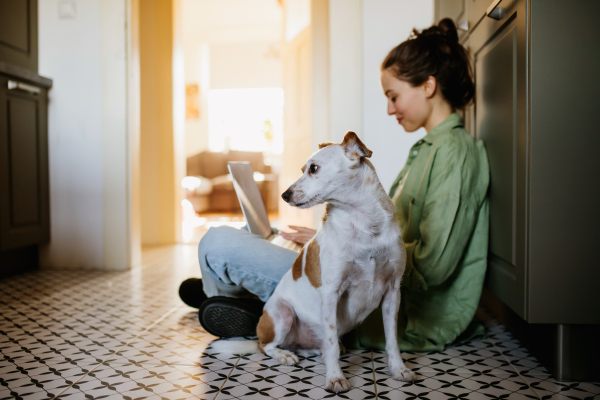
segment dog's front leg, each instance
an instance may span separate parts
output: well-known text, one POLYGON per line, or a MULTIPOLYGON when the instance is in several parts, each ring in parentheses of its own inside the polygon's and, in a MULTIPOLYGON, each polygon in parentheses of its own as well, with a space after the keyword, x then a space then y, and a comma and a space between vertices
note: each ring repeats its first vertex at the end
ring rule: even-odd
POLYGON ((350 390, 350 385, 344 376, 339 364, 340 349, 338 340, 337 329, 337 306, 339 297, 336 290, 322 288, 321 297, 321 322, 323 329, 322 355, 326 368, 326 389, 337 393, 350 390))
POLYGON ((415 380, 415 374, 405 366, 401 357, 398 345, 397 327, 400 302, 400 279, 398 279, 390 287, 384 296, 382 304, 382 311, 386 343, 386 351, 388 355, 388 363, 390 374, 394 379, 407 382, 415 380))

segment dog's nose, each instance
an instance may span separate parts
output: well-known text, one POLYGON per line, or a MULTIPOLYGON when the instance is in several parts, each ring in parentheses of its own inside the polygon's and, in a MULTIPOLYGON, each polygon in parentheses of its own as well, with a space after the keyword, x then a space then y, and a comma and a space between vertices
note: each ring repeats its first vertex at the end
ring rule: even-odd
POLYGON ((289 203, 291 197, 293 192, 292 191, 291 189, 287 189, 282 195, 282 198, 284 201, 289 203))

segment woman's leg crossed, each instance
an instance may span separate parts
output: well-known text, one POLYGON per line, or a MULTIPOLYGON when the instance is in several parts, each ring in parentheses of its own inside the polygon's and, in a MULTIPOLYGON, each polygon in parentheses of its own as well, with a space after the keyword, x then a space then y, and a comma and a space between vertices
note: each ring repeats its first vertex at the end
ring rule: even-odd
POLYGON ((264 303, 268 299, 283 276, 291 267, 298 254, 293 251, 276 246, 259 236, 246 231, 229 227, 216 227, 209 229, 200 242, 198 248, 199 260, 204 290, 207 296, 246 297, 252 294, 258 296, 264 303))

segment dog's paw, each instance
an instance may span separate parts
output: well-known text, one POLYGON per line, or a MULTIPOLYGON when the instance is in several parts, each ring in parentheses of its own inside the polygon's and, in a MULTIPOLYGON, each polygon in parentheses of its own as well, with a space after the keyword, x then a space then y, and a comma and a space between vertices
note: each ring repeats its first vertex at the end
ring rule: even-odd
POLYGON ((401 367, 403 368, 397 368, 393 369, 393 371, 391 375, 393 379, 405 382, 411 382, 416 380, 416 374, 412 371, 405 367, 401 367))
POLYGON ((274 356, 280 365, 294 365, 298 363, 299 359, 297 355, 290 351, 284 350, 278 350, 274 356))
POLYGON ((351 387, 348 381, 343 377, 339 378, 331 378, 327 380, 326 388, 325 389, 329 391, 337 393, 349 391, 351 387))

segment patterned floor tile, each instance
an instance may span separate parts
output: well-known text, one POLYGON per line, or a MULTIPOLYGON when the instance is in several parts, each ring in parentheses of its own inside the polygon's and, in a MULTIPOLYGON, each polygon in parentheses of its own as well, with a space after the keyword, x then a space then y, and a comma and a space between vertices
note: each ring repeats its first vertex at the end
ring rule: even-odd
POLYGON ((185 399, 190 398, 213 399, 228 376, 230 368, 223 369, 174 365, 127 364, 109 364, 105 363, 95 369, 62 394, 59 398, 97 398, 118 395, 122 398, 152 398, 185 399))
POLYGON ((324 389, 325 385, 325 370, 312 371, 304 369, 298 369, 294 371, 279 371, 267 368, 261 368, 242 366, 233 370, 219 395, 218 399, 234 398, 243 399, 261 398, 265 399, 272 398, 277 399, 282 398, 301 399, 311 398, 313 399, 334 398, 359 399, 375 398, 373 376, 372 370, 361 374, 345 375, 352 387, 350 391, 338 395, 328 392, 324 389))
POLYGON ((197 312, 187 307, 181 307, 134 340, 116 355, 132 363, 195 365, 213 365, 233 367, 239 357, 231 354, 220 354, 210 348, 210 344, 219 338, 207 333, 200 325, 197 319, 197 312))
MULTIPOLYGON (((481 372, 485 372, 491 374, 508 374, 514 372, 509 362, 502 355, 492 343, 485 340, 471 342, 460 346, 452 346, 441 352, 418 353, 416 352, 402 352, 402 356, 406 366, 417 373, 434 372, 456 373, 471 374, 481 372)), ((380 351, 373 351, 375 371, 382 372, 388 372, 387 359, 387 353, 380 351)))
POLYGON ((183 305, 177 294, 179 283, 190 276, 199 276, 195 246, 171 246, 144 249, 142 267, 122 272, 67 270, 41 270, 0 280, 0 399, 51 399, 60 394, 59 399, 207 399, 313 399, 332 398, 355 399, 475 399, 480 400, 573 399, 600 400, 600 383, 574 383, 556 382, 536 359, 500 324, 484 309, 478 310, 478 317, 486 328, 487 338, 448 348, 442 352, 420 353, 402 352, 406 365, 417 373, 417 381, 408 383, 396 381, 387 375, 387 357, 384 351, 350 351, 340 357, 340 366, 353 389, 338 395, 325 391, 325 367, 320 356, 301 357, 297 366, 282 366, 269 357, 259 353, 241 356, 216 352, 210 345, 216 338, 203 330, 197 320, 197 311, 183 305))
POLYGON ((518 379, 509 379, 507 375, 500 377, 492 377, 480 374, 451 374, 443 373, 431 374, 427 373, 419 374, 415 382, 402 382, 394 380, 387 375, 376 373, 376 382, 379 399, 489 399, 501 398, 506 399, 537 399, 534 393, 528 386, 518 379))
MULTIPOLYGON (((281 365, 274 359, 261 353, 256 354, 242 355, 238 363, 238 367, 244 367, 260 369, 269 369, 275 371, 296 371, 300 370, 313 371, 320 371, 321 374, 325 369, 325 365, 322 360, 321 356, 309 356, 311 357, 298 356, 299 362, 293 366, 287 366, 281 365)), ((340 366, 343 372, 352 375, 360 374, 366 371, 372 371, 372 356, 370 351, 360 350, 351 350, 340 356, 340 366)))
POLYGON ((542 400, 557 399, 584 399, 588 400, 595 399, 600 399, 600 382, 593 383, 589 382, 559 382, 548 376, 533 375, 531 376, 523 376, 524 382, 525 380, 542 400))

